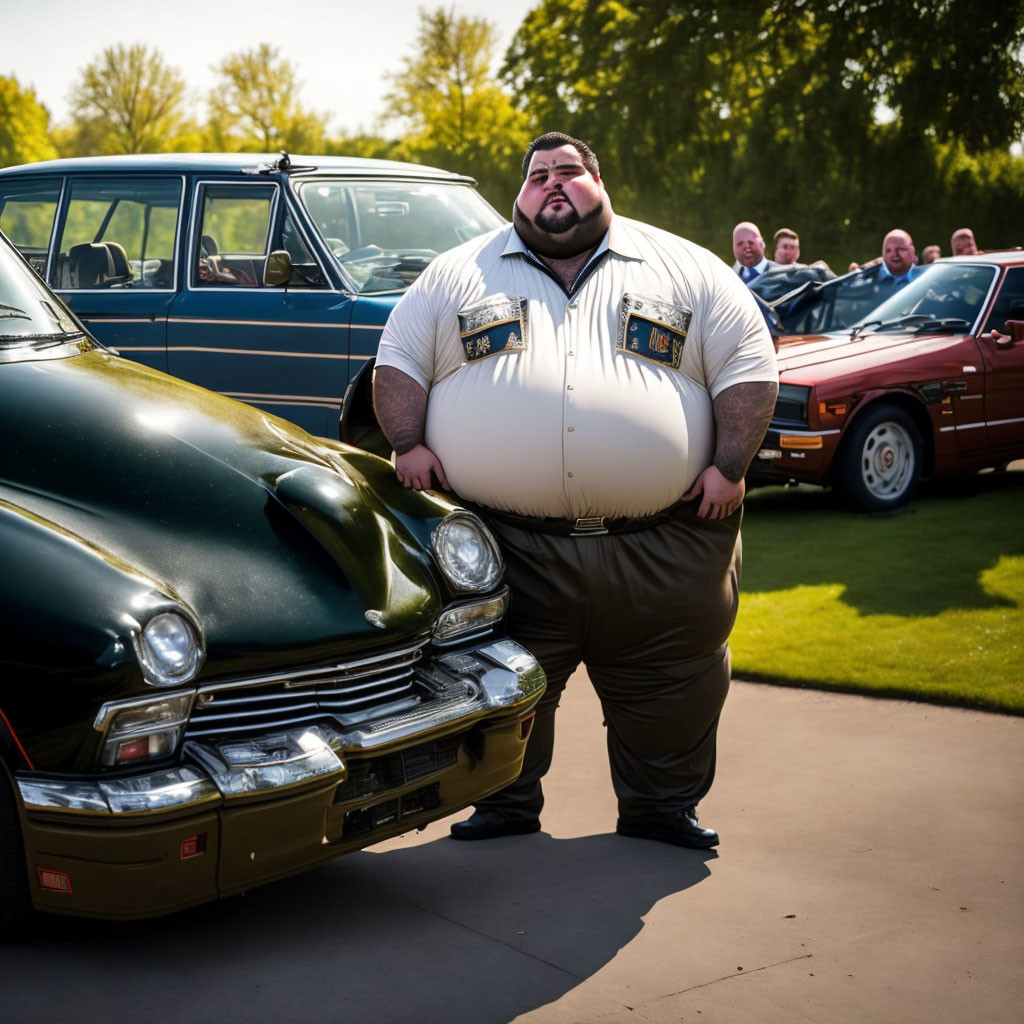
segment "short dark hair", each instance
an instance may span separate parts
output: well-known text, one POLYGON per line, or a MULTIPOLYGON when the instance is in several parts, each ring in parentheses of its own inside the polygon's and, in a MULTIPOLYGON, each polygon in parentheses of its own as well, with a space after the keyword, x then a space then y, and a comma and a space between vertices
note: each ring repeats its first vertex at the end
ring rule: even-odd
POLYGON ((773 243, 777 244, 780 238, 790 238, 799 243, 799 238, 796 232, 791 229, 783 227, 776 231, 773 237, 773 243))
POLYGON ((565 145, 571 145, 577 150, 587 171, 596 177, 600 176, 599 164, 596 156, 589 146, 583 141, 560 132, 549 132, 534 139, 530 144, 523 159, 522 169, 523 181, 526 177, 532 156, 537 150, 549 150, 559 148, 565 145))

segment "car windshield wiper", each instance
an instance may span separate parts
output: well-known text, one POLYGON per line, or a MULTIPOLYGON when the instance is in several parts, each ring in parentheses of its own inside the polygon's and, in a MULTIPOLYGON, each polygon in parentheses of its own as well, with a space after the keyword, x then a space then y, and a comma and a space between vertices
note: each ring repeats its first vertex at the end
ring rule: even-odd
POLYGON ((915 323, 932 319, 931 314, 910 314, 888 320, 875 320, 853 326, 850 330, 851 341, 860 334, 870 329, 881 331, 893 329, 915 323))
POLYGON ((850 333, 851 340, 870 329, 880 332, 907 327, 918 333, 929 331, 942 332, 960 332, 969 330, 972 322, 961 318, 947 317, 937 317, 931 314, 922 314, 918 313, 883 321, 877 320, 854 326, 850 333))
POLYGON ((971 322, 964 319, 951 317, 941 318, 936 317, 914 325, 915 333, 928 331, 943 332, 948 331, 956 333, 970 330, 971 322))
POLYGON ((31 319, 31 315, 18 307, 4 303, 0 303, 0 319, 31 319))
POLYGON ((0 346, 9 347, 27 342, 48 342, 57 343, 85 336, 83 331, 74 331, 72 332, 59 332, 24 334, 5 336, 0 336, 0 346))

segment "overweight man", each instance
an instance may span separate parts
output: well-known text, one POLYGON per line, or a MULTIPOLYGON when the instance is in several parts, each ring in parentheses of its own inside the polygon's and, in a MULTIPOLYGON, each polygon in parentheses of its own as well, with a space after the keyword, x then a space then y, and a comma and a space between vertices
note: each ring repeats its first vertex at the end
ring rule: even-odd
POLYGON ((374 381, 375 410, 395 453, 397 479, 410 488, 446 487, 487 520, 503 550, 512 596, 508 632, 538 657, 548 677, 518 781, 482 801, 468 820, 451 826, 453 839, 476 840, 538 831, 543 804, 542 779, 551 762, 556 708, 568 678, 583 663, 602 703, 619 834, 697 848, 715 846, 719 835, 698 822, 697 807, 714 778, 717 727, 731 675, 727 640, 736 614, 744 474, 769 422, 778 388, 775 355, 763 318, 739 277, 714 254, 664 231, 613 214, 595 155, 583 141, 551 132, 531 142, 523 162, 523 183, 513 209, 513 223, 438 256, 397 304, 381 339, 374 381))

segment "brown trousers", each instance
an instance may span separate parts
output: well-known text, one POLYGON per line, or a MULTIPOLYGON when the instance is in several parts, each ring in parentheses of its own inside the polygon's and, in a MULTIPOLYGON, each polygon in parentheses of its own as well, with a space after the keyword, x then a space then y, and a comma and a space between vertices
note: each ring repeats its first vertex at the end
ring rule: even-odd
POLYGON ((717 725, 729 686, 730 662, 727 641, 737 613, 742 509, 721 522, 696 518, 698 500, 682 506, 668 523, 645 531, 618 535, 565 537, 526 531, 491 521, 505 557, 512 594, 508 633, 536 656, 547 674, 547 689, 539 704, 519 780, 476 806, 530 819, 539 815, 543 805, 541 780, 552 763, 555 713, 568 678, 583 663, 604 709, 611 774, 622 820, 668 817, 698 802, 711 789, 715 768, 717 725))

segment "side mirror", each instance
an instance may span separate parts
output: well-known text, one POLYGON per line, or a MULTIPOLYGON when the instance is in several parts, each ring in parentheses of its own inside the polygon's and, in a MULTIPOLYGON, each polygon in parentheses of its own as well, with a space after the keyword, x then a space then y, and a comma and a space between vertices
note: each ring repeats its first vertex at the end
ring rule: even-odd
POLYGON ((293 267, 290 255, 286 250, 275 250, 270 253, 264 266, 263 279, 264 285, 269 287, 287 285, 291 280, 293 273, 293 267))
POLYGON ((981 337, 992 342, 997 349, 1004 350, 1011 348, 1016 344, 1024 343, 1024 321, 1018 320, 1006 320, 1006 327, 1009 333, 1005 334, 993 328, 991 331, 981 337))

